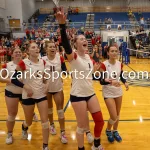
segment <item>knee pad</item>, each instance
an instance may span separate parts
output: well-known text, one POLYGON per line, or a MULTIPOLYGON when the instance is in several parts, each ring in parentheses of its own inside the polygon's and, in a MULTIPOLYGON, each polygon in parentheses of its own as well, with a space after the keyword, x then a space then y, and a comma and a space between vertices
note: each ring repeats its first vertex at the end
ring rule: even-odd
POLYGON ((48 114, 53 114, 53 108, 48 108, 48 114))
POLYGON ((14 122, 16 117, 17 116, 9 116, 8 114, 7 121, 12 122, 14 122))
POLYGON ((76 133, 77 132, 79 134, 84 134, 85 130, 85 129, 77 127, 76 133))
POLYGON ((118 119, 114 120, 112 120, 111 118, 108 120, 109 124, 114 125, 118 119))
POLYGON ((47 120, 47 122, 40 124, 42 125, 42 129, 49 129, 49 122, 47 120))
POLYGON ((59 119, 63 119, 64 117, 64 110, 62 108, 61 110, 57 110, 58 116, 59 119))
POLYGON ((104 124, 103 116, 102 115, 101 111, 95 113, 93 113, 92 116, 95 123, 94 132, 95 137, 98 138, 100 137, 104 124))

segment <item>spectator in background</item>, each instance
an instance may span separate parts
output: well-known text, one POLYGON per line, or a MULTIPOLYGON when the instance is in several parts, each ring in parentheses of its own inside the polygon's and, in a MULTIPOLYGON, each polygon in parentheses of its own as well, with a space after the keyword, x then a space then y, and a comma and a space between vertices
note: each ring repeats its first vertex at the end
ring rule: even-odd
POLYGON ((26 33, 27 39, 30 39, 30 31, 27 27, 25 31, 26 33))
POLYGON ((32 35, 32 39, 35 40, 35 29, 33 27, 31 31, 32 35))
POLYGON ((142 27, 144 27, 145 21, 144 22, 144 18, 143 16, 140 20, 140 23, 142 27))
POLYGON ((136 47, 138 50, 140 45, 139 44, 139 40, 137 39, 135 41, 136 47))
POLYGON ((80 13, 79 12, 79 10, 77 6, 76 8, 76 14, 80 13))
POLYGON ((96 45, 94 45, 93 50, 93 54, 92 52, 91 56, 95 62, 100 62, 100 56, 99 47, 96 45))
POLYGON ((22 24, 23 26, 24 28, 26 26, 26 22, 24 20, 22 24))
POLYGON ((139 9, 138 14, 139 18, 142 18, 143 16, 141 11, 139 9))
POLYGON ((7 51, 7 62, 11 61, 12 49, 9 47, 7 51))
POLYGON ((53 9, 53 10, 54 15, 57 11, 57 8, 55 6, 53 9))
POLYGON ((5 43, 5 44, 7 47, 11 47, 11 45, 10 40, 7 39, 5 43))
POLYGON ((99 49, 100 59, 102 59, 102 47, 100 43, 98 47, 99 47, 99 49))
POLYGON ((38 23, 38 19, 39 18, 35 17, 35 23, 38 23))
POLYGON ((119 26, 118 24, 118 30, 121 30, 122 29, 120 24, 119 26))
POLYGON ((105 18, 104 23, 107 24, 108 24, 108 20, 109 19, 105 18))
POLYGON ((92 45, 94 46, 96 44, 96 40, 94 36, 93 36, 91 40, 92 45))
POLYGON ((104 47, 104 57, 106 60, 107 56, 107 53, 108 45, 107 43, 104 47))
POLYGON ((70 6, 68 8, 68 13, 69 15, 72 14, 72 10, 70 6))

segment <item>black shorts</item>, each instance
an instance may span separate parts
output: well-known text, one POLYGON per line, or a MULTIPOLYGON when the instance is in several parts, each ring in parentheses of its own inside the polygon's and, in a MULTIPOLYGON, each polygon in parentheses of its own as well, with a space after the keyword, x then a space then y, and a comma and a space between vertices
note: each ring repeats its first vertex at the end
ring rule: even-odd
POLYGON ((70 101, 73 102, 86 101, 86 102, 92 97, 96 94, 94 93, 93 95, 85 97, 79 97, 71 95, 70 96, 70 101))
POLYGON ((50 94, 54 95, 59 92, 47 92, 50 94))
POLYGON ((111 99, 109 98, 114 99, 119 97, 113 97, 115 98, 110 97, 106 98, 105 96, 104 99, 104 100, 111 99))
POLYGON ((15 94, 5 89, 5 96, 12 98, 19 98, 19 101, 22 101, 22 94, 15 94))
POLYGON ((45 97, 38 99, 30 98, 26 99, 22 99, 22 104, 25 105, 36 105, 34 104, 39 103, 43 101, 47 100, 47 97, 45 97))

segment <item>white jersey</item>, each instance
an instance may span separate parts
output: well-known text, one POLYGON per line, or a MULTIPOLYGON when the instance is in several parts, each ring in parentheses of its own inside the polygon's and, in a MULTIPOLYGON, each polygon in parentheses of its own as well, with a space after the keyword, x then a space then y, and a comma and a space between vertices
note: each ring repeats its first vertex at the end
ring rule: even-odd
MULTIPOLYGON (((4 65, 3 68, 6 68, 8 73, 9 73, 8 79, 9 77, 10 79, 15 72, 15 70, 17 66, 13 61, 10 61, 10 62, 4 65)), ((13 93, 14 94, 22 94, 22 88, 19 87, 14 85, 15 84, 8 83, 10 84, 6 84, 6 88, 5 89, 13 93)))
MULTIPOLYGON (((26 84, 32 88, 33 92, 33 93, 32 97, 29 98, 39 99, 45 97, 46 95, 44 89, 45 91, 43 80, 44 70, 45 68, 44 61, 41 59, 40 58, 38 63, 35 63, 29 60, 29 59, 25 59, 23 60, 18 64, 23 71, 24 69, 23 79, 23 83, 26 84)), ((22 94, 22 96, 23 99, 28 99, 29 97, 28 98, 27 93, 24 88, 22 94)))
POLYGON ((42 57, 42 58, 46 63, 45 68, 50 70, 47 72, 49 73, 51 77, 50 77, 49 81, 50 81, 49 87, 49 91, 47 92, 57 92, 62 91, 63 87, 63 85, 61 77, 61 62, 62 64, 61 60, 61 56, 57 54, 53 60, 49 60, 47 56, 42 57))
MULTIPOLYGON (((110 64, 108 60, 104 61, 103 63, 105 67, 105 70, 104 68, 102 69, 108 72, 108 75, 106 72, 106 79, 110 79, 114 80, 114 78, 116 78, 115 80, 119 81, 121 70, 121 64, 120 62, 116 60, 116 63, 114 64, 110 64), (115 72, 114 74, 111 72, 115 72)), ((116 87, 109 84, 107 85, 103 85, 102 88, 103 97, 106 98, 116 98, 122 96, 123 92, 122 91, 122 87, 120 86, 121 87, 116 87)))
POLYGON ((92 79, 93 67, 93 63, 88 54, 85 54, 84 58, 83 56, 79 56, 78 54, 74 53, 74 59, 70 62, 72 74, 72 82, 71 95, 79 97, 86 97, 90 96, 94 94, 93 82, 92 79))

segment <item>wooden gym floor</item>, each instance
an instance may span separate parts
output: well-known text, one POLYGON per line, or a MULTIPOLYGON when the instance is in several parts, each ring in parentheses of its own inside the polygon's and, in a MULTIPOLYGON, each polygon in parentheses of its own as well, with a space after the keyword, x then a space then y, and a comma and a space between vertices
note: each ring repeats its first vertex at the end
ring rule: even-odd
MULTIPOLYGON (((109 120, 109 115, 103 99, 102 97, 101 86, 98 81, 94 81, 94 85, 95 91, 100 103, 102 112, 104 117, 105 123, 101 138, 103 146, 106 150, 128 150, 126 149, 135 150, 150 150, 150 134, 149 130, 150 124, 150 80, 135 80, 129 80, 130 86, 129 91, 125 91, 125 89, 123 86, 124 92, 123 101, 120 118, 119 131, 123 139, 122 143, 118 143, 116 142, 113 144, 108 143, 107 139, 105 135, 105 131, 108 118, 109 120)), ((0 84, 0 149, 7 150, 11 150, 9 149, 16 150, 41 150, 42 146, 42 141, 41 126, 40 122, 33 122, 33 123, 29 130, 29 136, 28 140, 21 140, 21 128, 22 120, 24 120, 23 110, 19 105, 19 111, 16 120, 14 131, 14 143, 11 145, 5 145, 6 132, 7 134, 6 123, 7 111, 4 96, 4 92, 5 84, 0 84)), ((54 136, 50 135, 49 146, 50 150, 77 150, 77 145, 75 132, 76 130, 76 121, 74 113, 70 103, 67 105, 69 99, 70 87, 71 79, 65 79, 64 82, 65 106, 66 130, 67 138, 69 143, 65 145, 60 142, 59 135, 59 125, 57 119, 57 114, 55 110, 54 113, 55 124, 57 131, 57 135, 54 136)), ((132 56, 131 62, 128 66, 124 64, 124 71, 146 71, 150 72, 150 59, 137 59, 132 56)), ((90 150, 92 146, 88 144, 85 135, 85 146, 86 150, 90 150)), ((90 127, 92 134, 93 132, 94 124, 90 115, 90 127)), ((37 108, 35 111, 38 114, 37 108)))

